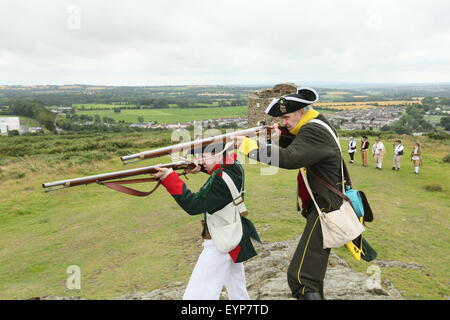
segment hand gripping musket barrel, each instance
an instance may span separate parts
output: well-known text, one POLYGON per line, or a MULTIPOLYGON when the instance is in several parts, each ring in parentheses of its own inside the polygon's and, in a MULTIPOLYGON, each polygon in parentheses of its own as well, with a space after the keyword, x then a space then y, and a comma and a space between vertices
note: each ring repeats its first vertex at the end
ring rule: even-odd
POLYGON ((179 161, 170 163, 163 164, 139 168, 120 171, 71 179, 45 183, 42 185, 46 192, 65 188, 94 183, 98 183, 117 191, 136 196, 148 196, 156 190, 160 184, 159 179, 153 178, 146 178, 126 180, 118 180, 118 179, 135 176, 146 174, 152 174, 157 172, 156 167, 165 168, 171 168, 174 170, 183 170, 182 174, 186 175, 191 170, 197 166, 194 163, 189 161, 179 161), (144 192, 127 187, 122 185, 125 184, 152 182, 158 181, 157 185, 150 192, 144 192))
POLYGON ((202 139, 187 142, 169 146, 125 156, 120 157, 124 164, 127 164, 147 159, 168 155, 184 150, 197 150, 212 143, 219 142, 225 143, 229 141, 231 137, 236 136, 245 136, 249 137, 261 135, 263 133, 267 132, 267 136, 270 136, 271 129, 274 127, 264 125, 234 132, 202 139))

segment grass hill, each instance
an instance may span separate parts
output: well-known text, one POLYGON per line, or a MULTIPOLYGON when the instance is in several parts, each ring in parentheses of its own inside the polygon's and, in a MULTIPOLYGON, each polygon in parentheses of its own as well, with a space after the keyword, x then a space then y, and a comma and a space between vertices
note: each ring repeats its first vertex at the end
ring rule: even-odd
MULTIPOLYGON (((201 248, 200 227, 201 216, 191 217, 182 211, 163 188, 146 198, 137 198, 118 193, 99 185, 81 186, 44 194, 40 185, 44 182, 125 169, 117 156, 132 152, 145 150, 168 143, 169 132, 121 135, 81 135, 30 137, 0 137, 0 299, 22 299, 53 294, 59 296, 79 296, 87 298, 111 298, 133 292, 153 290, 173 281, 187 281, 201 248), (66 290, 67 268, 77 264, 81 270, 81 290, 66 290)), ((382 268, 381 278, 390 279, 407 299, 447 299, 450 295, 449 285, 450 164, 441 161, 450 151, 450 142, 437 142, 424 137, 417 138, 423 143, 424 163, 419 175, 414 175, 408 155, 416 138, 402 137, 406 150, 401 171, 391 171, 392 153, 391 145, 397 137, 383 140, 388 150, 382 171, 375 170, 373 160, 367 168, 361 167, 359 153, 355 164, 349 166, 354 185, 366 192, 375 214, 375 221, 367 226, 366 236, 383 261, 398 261, 422 266, 417 269, 400 268, 395 263, 382 268)), ((276 175, 261 175, 261 164, 246 164, 246 201, 250 215, 265 242, 282 241, 295 238, 302 232, 305 221, 295 210, 295 192, 296 170, 279 170, 276 175)), ((348 261, 354 270, 365 273, 370 263, 354 261, 344 247, 333 251, 348 261)), ((205 179, 204 174, 190 175, 187 185, 197 191, 205 179)), ((126 166, 131 168, 164 162, 169 159, 157 159, 126 166)), ((346 141, 342 140, 343 150, 346 150, 346 141)), ((144 191, 152 186, 143 186, 144 191)))

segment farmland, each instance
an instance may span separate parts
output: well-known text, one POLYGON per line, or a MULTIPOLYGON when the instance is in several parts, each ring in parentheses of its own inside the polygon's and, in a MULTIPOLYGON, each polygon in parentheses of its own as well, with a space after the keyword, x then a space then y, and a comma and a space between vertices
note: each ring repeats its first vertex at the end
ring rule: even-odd
POLYGON ((392 106, 407 105, 420 104, 420 101, 400 100, 394 101, 369 101, 347 102, 318 102, 313 105, 317 108, 329 108, 339 110, 350 110, 367 109, 386 106, 392 106))
POLYGON ((122 120, 128 123, 137 122, 137 117, 144 117, 144 122, 155 121, 159 123, 182 123, 195 120, 202 120, 213 119, 223 117, 236 117, 245 116, 247 113, 247 106, 239 106, 237 107, 222 107, 200 108, 188 108, 148 109, 131 109, 133 110, 122 109, 120 113, 116 113, 113 109, 87 111, 87 110, 76 112, 80 115, 88 115, 93 116, 97 114, 101 117, 108 117, 112 118, 116 121, 120 121, 122 120))

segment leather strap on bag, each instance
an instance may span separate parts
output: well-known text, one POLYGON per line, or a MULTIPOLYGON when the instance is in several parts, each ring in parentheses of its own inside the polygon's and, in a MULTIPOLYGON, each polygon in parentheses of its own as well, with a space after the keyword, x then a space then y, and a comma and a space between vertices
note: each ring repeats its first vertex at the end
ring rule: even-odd
POLYGON ((239 191, 231 178, 226 172, 222 172, 222 178, 228 187, 233 199, 232 201, 234 205, 238 208, 240 215, 245 217, 248 214, 247 209, 244 203, 243 196, 244 181, 243 180, 241 191, 239 191))
POLYGON ((161 182, 159 179, 155 178, 145 178, 141 179, 137 179, 125 180, 105 182, 97 182, 111 189, 130 195, 144 197, 142 196, 147 196, 154 192, 159 186, 160 186, 161 182), (128 184, 148 182, 154 182, 157 181, 159 182, 156 185, 152 190, 148 192, 144 192, 121 185, 124 184, 128 184))
POLYGON ((351 203, 351 200, 343 193, 336 188, 331 185, 313 172, 310 168, 309 170, 307 171, 313 175, 320 183, 328 189, 336 194, 345 200, 351 203))

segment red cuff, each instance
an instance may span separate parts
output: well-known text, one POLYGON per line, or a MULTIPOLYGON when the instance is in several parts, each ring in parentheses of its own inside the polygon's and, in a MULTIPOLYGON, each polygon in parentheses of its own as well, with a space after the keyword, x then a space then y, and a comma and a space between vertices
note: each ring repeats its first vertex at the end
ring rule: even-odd
POLYGON ((183 188, 184 182, 179 176, 176 172, 173 172, 166 177, 166 178, 161 181, 162 184, 167 190, 171 195, 181 195, 183 192, 183 188))

